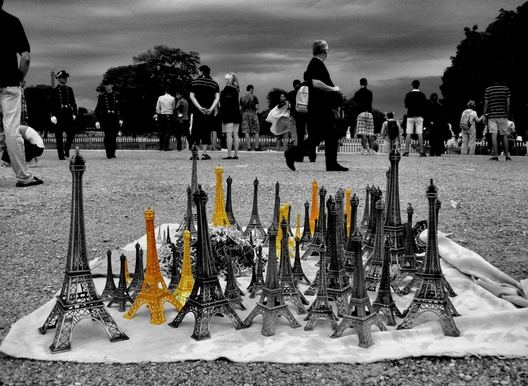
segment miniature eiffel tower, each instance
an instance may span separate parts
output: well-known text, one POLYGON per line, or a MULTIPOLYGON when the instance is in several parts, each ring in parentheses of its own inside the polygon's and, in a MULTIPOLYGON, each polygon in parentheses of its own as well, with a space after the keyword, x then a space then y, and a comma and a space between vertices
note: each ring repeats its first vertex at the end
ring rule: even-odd
POLYGON ((70 231, 64 279, 62 288, 55 305, 43 325, 38 331, 44 335, 49 328, 56 328, 55 338, 50 346, 51 353, 57 353, 70 350, 72 334, 77 324, 84 318, 88 318, 101 324, 112 342, 130 339, 121 331, 107 310, 95 287, 87 256, 84 221, 82 176, 86 168, 84 158, 78 153, 80 149, 76 148, 76 153, 70 160, 70 170, 72 174, 72 198, 70 231))
POLYGON ((295 240, 295 238, 299 238, 300 240, 301 234, 300 229, 301 213, 299 212, 297 212, 296 230, 294 237, 295 240))
POLYGON ((381 311, 387 317, 387 325, 392 326, 396 325, 394 315, 400 318, 404 317, 396 305, 392 297, 391 288, 391 280, 390 273, 391 265, 390 242, 389 237, 385 237, 383 252, 383 266, 381 279, 377 297, 373 304, 374 309, 377 311, 381 311))
POLYGON ((384 234, 383 230, 384 214, 384 204, 380 198, 375 205, 375 212, 372 212, 376 217, 375 221, 376 225, 375 239, 373 252, 370 257, 364 265, 365 275, 365 282, 366 286, 369 291, 375 291, 377 286, 379 283, 381 278, 383 262, 383 256, 384 234))
POLYGON ((110 249, 108 249, 106 254, 107 256, 107 274, 105 286, 101 295, 104 298, 113 296, 116 290, 116 286, 114 280, 113 275, 112 260, 111 262, 112 257, 112 253, 110 249))
MULTIPOLYGON (((335 201, 337 212, 337 220, 336 229, 338 236, 338 245, 343 249, 346 244, 347 237, 346 235, 344 206, 343 202, 344 198, 344 191, 340 188, 336 193, 335 197, 335 201)), ((344 255, 343 253, 340 255, 344 255)))
MULTIPOLYGON (((349 283, 349 278, 343 266, 341 252, 342 246, 340 246, 339 238, 338 221, 339 217, 338 213, 339 209, 334 198, 330 197, 327 203, 328 220, 329 219, 327 234, 329 245, 328 252, 330 256, 330 263, 326 274, 328 283, 327 292, 329 297, 336 302, 338 318, 347 313, 348 309, 348 297, 351 295, 352 289, 349 283)), ((321 268, 319 287, 321 284, 321 279, 324 270, 321 268)))
POLYGON ((164 303, 169 302, 177 309, 177 301, 173 294, 168 289, 166 285, 160 269, 154 235, 154 221, 155 213, 149 206, 144 213, 146 222, 147 256, 146 271, 142 287, 130 309, 124 316, 125 318, 132 319, 140 307, 145 304, 150 309, 151 317, 150 323, 155 324, 163 324, 166 320, 164 313, 164 303))
POLYGON ((170 246, 172 257, 171 275, 171 279, 168 286, 168 290, 172 293, 176 290, 181 279, 181 274, 179 269, 180 265, 179 263, 180 259, 178 255, 178 250, 175 245, 171 243, 170 246))
POLYGON ((351 227, 351 208, 348 204, 350 201, 352 192, 350 188, 347 188, 345 192, 345 204, 346 224, 346 232, 347 242, 351 233, 352 233, 350 229, 351 227))
POLYGON ((228 300, 232 307, 233 306, 238 305, 242 311, 247 309, 243 304, 242 296, 244 295, 243 293, 237 285, 233 265, 232 258, 228 256, 227 268, 226 287, 224 293, 224 295, 228 300))
MULTIPOLYGON (((273 215, 271 223, 273 224, 273 223, 277 224, 279 223, 280 213, 280 196, 279 194, 280 190, 280 186, 279 182, 276 182, 275 187, 275 195, 273 211, 273 215)), ((266 236, 263 241, 262 244, 269 246, 269 237, 266 233, 266 236)))
MULTIPOLYGON (((279 265, 279 278, 282 291, 282 295, 285 301, 288 301, 294 304, 297 308, 298 314, 305 314, 306 310, 303 304, 309 304, 305 297, 299 292, 296 281, 294 278, 292 268, 290 263, 289 254, 288 238, 286 236, 281 242, 281 257, 279 265)), ((283 234, 287 235, 287 229, 288 225, 286 220, 283 216, 281 223, 281 227, 283 234)))
POLYGON ((318 184, 316 180, 313 180, 312 185, 312 205, 310 217, 309 222, 310 220, 310 228, 312 236, 315 234, 316 230, 316 219, 317 221, 319 215, 318 194, 319 189, 318 188, 318 184))
POLYGON ((336 331, 330 337, 335 338, 341 337, 344 331, 349 328, 355 328, 358 334, 360 347, 367 348, 374 344, 371 334, 371 326, 375 325, 382 331, 388 331, 385 325, 380 321, 378 312, 373 309, 366 287, 361 253, 362 249, 362 235, 358 227, 351 234, 352 246, 354 258, 354 267, 352 293, 349 302, 349 310, 344 316, 336 331))
POLYGON ((345 260, 344 267, 350 278, 352 278, 352 274, 355 268, 354 243, 352 239, 351 240, 351 235, 356 231, 357 227, 357 211, 359 203, 359 200, 355 194, 349 200, 350 204, 349 206, 351 215, 350 224, 350 235, 348 239, 347 246, 345 250, 344 255, 345 260))
POLYGON ((432 179, 426 193, 429 203, 428 230, 426 255, 422 268, 415 275, 421 279, 421 284, 415 294, 414 298, 405 313, 405 317, 401 324, 397 327, 398 330, 412 328, 414 321, 419 314, 429 311, 434 313, 439 317, 444 329, 444 335, 456 337, 461 335, 455 323, 453 317, 459 315, 449 298, 445 288, 438 249, 437 230, 437 215, 436 204, 438 193, 432 179))
POLYGON ((365 205, 363 215, 363 217, 359 225, 360 227, 361 233, 366 233, 370 225, 371 220, 370 205, 370 192, 371 188, 368 184, 366 187, 366 194, 365 205))
POLYGON ((250 284, 247 289, 250 293, 249 298, 254 299, 258 291, 262 290, 265 286, 265 283, 263 275, 262 249, 261 244, 257 249, 257 262, 253 264, 253 276, 251 280, 250 284))
POLYGON ((292 270, 294 279, 299 283, 304 283, 308 285, 310 285, 311 284, 309 280, 305 274, 302 267, 300 255, 300 241, 298 237, 296 237, 295 240, 295 255, 294 264, 292 270))
POLYGON ((236 222, 235 217, 233 212, 232 199, 232 178, 229 176, 226 181, 227 185, 227 187, 226 204, 225 209, 229 223, 231 226, 235 226, 237 230, 242 231, 242 229, 240 225, 236 222))
POLYGON ((178 283, 177 287, 173 293, 176 299, 176 307, 179 312, 185 304, 187 299, 191 293, 195 282, 193 276, 191 267, 190 250, 190 242, 191 236, 190 232, 186 229, 183 234, 184 243, 183 250, 183 259, 181 275, 178 283))
POLYGON ((304 219, 303 232, 300 239, 301 245, 304 249, 304 246, 311 242, 312 236, 312 234, 310 230, 309 209, 309 203, 307 200, 304 205, 305 209, 305 215, 304 219))
POLYGON ((137 296, 141 289, 143 284, 144 278, 143 250, 137 242, 135 246, 136 251, 135 270, 132 281, 128 287, 128 291, 132 299, 136 300, 137 296))
MULTIPOLYGON (((278 317, 283 316, 289 323, 292 328, 301 327, 285 303, 279 281, 277 269, 277 258, 275 248, 269 248, 269 252, 266 276, 266 283, 259 300, 244 322, 247 327, 251 325, 254 318, 259 315, 263 315, 263 326, 260 334, 267 336, 271 336, 275 334, 275 325, 278 317)), ((277 231, 276 225, 273 222, 268 231, 270 245, 274 245, 276 241, 277 231)))
POLYGON ((189 184, 186 190, 187 196, 187 210, 185 215, 183 219, 180 223, 178 227, 177 232, 183 233, 184 229, 188 229, 193 237, 196 237, 197 233, 196 224, 195 226, 194 216, 192 208, 193 207, 192 198, 192 189, 189 184))
POLYGON ((222 179, 223 169, 219 163, 215 169, 216 177, 216 191, 215 206, 212 221, 213 226, 228 226, 230 225, 225 208, 224 200, 223 195, 223 186, 222 179))
POLYGON ((210 338, 209 328, 213 316, 220 313, 229 317, 237 330, 246 327, 225 297, 222 292, 214 263, 207 222, 206 211, 207 194, 199 187, 198 191, 194 195, 194 199, 197 209, 198 229, 196 267, 193 289, 185 304, 173 321, 169 325, 172 327, 177 328, 188 313, 193 313, 195 317, 194 333, 190 336, 197 341, 210 338))
POLYGON ((368 259, 372 254, 375 247, 374 247, 376 236, 377 228, 376 204, 382 197, 382 193, 379 188, 371 187, 370 191, 371 195, 370 200, 370 220, 369 227, 364 235, 363 246, 363 258, 368 259))
POLYGON ((125 310, 126 302, 130 302, 131 305, 135 302, 129 294, 126 283, 125 270, 126 257, 123 253, 120 257, 120 264, 121 262, 120 276, 118 286, 112 298, 106 307, 111 308, 112 304, 117 303, 119 312, 124 312, 125 310))
POLYGON ((132 280, 132 279, 129 273, 128 266, 128 261, 129 260, 125 259, 124 271, 125 275, 125 282, 126 284, 131 282, 132 280))
MULTIPOLYGON (((327 283, 325 270, 322 270, 320 274, 320 284, 318 287, 316 298, 309 309, 308 314, 305 318, 308 322, 304 328, 305 331, 312 331, 318 319, 327 319, 331 324, 332 330, 336 330, 338 326, 337 323, 338 319, 334 313, 329 303, 327 289, 327 283)), ((321 245, 320 250, 320 266, 324 266, 326 258, 326 249, 324 245, 321 245)))
MULTIPOLYGON (((321 244, 325 241, 323 237, 325 230, 326 225, 325 202, 326 190, 323 185, 319 191, 320 204, 318 205, 319 209, 319 214, 317 219, 315 219, 316 223, 315 231, 312 239, 310 244, 301 257, 301 259, 306 260, 310 256, 315 254, 315 253, 319 254, 319 249, 321 244)), ((313 206, 312 209, 313 212, 313 206)))
POLYGON ((264 239, 266 237, 266 233, 264 229, 261 224, 258 211, 258 188, 259 182, 257 178, 255 178, 254 183, 254 188, 253 205, 252 212, 249 223, 246 228, 243 235, 246 237, 249 237, 249 233, 255 230, 258 236, 259 237, 264 239))

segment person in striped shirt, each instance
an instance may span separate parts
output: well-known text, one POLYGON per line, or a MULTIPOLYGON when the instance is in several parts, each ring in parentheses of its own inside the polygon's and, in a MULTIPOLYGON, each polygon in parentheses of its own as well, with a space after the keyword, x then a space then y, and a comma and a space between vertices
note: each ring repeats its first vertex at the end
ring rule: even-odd
POLYGON ((510 91, 507 86, 500 85, 497 79, 495 79, 492 86, 488 87, 485 91, 483 113, 487 120, 488 129, 491 136, 493 153, 491 159, 489 160, 498 161, 498 149, 497 140, 499 134, 502 138, 505 158, 506 162, 513 160, 509 157, 508 142, 508 121, 510 106, 510 91))

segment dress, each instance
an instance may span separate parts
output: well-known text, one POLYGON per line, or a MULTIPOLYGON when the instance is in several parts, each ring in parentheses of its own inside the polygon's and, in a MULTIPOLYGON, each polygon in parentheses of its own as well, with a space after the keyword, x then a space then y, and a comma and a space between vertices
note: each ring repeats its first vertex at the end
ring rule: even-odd
POLYGON ((75 127, 74 118, 77 114, 77 106, 74 95, 73 89, 69 85, 59 83, 52 91, 50 99, 51 99, 51 114, 56 118, 57 122, 53 128, 55 132, 57 151, 59 159, 64 159, 65 157, 69 157, 69 152, 75 136, 75 127), (63 133, 66 132, 66 141, 63 146, 63 133))
POLYGON ((104 144, 107 158, 115 158, 116 142, 117 134, 120 128, 120 122, 122 119, 122 101, 119 93, 114 91, 110 92, 105 92, 99 95, 97 105, 95 111, 96 120, 99 122, 104 133, 104 144))
MULTIPOLYGON (((241 119, 239 103, 238 96, 238 92, 236 88, 231 86, 226 86, 222 91, 220 95, 220 109, 222 121, 224 125, 232 123, 240 126, 241 119)), ((238 134, 238 130, 236 130, 236 134, 238 134)))
MULTIPOLYGON (((219 85, 209 76, 201 75, 192 82, 191 87, 191 93, 202 108, 210 108, 214 101, 217 93, 219 93, 219 85)), ((199 111, 194 105, 193 112, 192 132, 191 137, 194 144, 198 145, 201 141, 202 145, 211 145, 210 133, 215 124, 215 116, 212 114, 207 115, 199 111)))

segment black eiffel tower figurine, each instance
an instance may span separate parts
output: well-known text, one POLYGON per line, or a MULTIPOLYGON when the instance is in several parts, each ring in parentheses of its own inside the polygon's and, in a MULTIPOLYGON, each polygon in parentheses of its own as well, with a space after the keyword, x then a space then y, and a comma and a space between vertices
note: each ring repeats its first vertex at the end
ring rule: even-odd
POLYGON ((304 304, 309 304, 305 297, 300 293, 297 286, 297 282, 294 278, 290 262, 288 240, 287 234, 288 224, 287 219, 283 217, 281 223, 280 223, 283 236, 280 250, 281 253, 279 265, 279 279, 282 290, 282 295, 285 301, 288 301, 294 304, 297 308, 297 314, 305 314, 306 310, 304 304))
POLYGON ((343 249, 341 255, 343 258, 343 265, 344 263, 344 247, 346 244, 347 239, 346 234, 346 229, 345 225, 346 223, 345 219, 344 206, 343 202, 344 200, 344 192, 341 187, 336 193, 335 197, 335 201, 337 209, 337 222, 336 227, 337 225, 338 241, 338 246, 343 249))
POLYGON ((362 219, 359 224, 360 230, 362 234, 366 233, 370 225, 371 218, 370 207, 370 192, 371 188, 368 184, 365 189, 366 191, 365 205, 362 219))
MULTIPOLYGON (((340 317, 348 312, 348 299, 351 294, 352 290, 349 282, 349 278, 343 266, 341 252, 342 246, 340 246, 338 224, 339 217, 338 213, 339 209, 334 198, 330 196, 327 202, 328 224, 327 237, 329 246, 328 251, 330 259, 330 263, 326 274, 328 282, 327 292, 329 297, 333 299, 337 306, 337 316, 340 317)), ((321 267, 320 279, 323 273, 323 269, 321 267)))
POLYGON ((305 215, 304 219, 303 232, 300 240, 302 248, 304 248, 307 244, 311 242, 312 238, 310 227, 309 210, 309 203, 307 200, 304 205, 305 209, 305 215))
POLYGON ((226 181, 227 185, 226 201, 225 208, 226 214, 229 222, 231 226, 235 226, 237 230, 242 231, 242 230, 241 226, 237 223, 233 212, 232 199, 232 178, 229 176, 226 181))
POLYGON ((170 245, 172 256, 171 279, 168 286, 168 290, 172 293, 177 289, 181 279, 181 253, 172 242, 170 245))
MULTIPOLYGON (((292 328, 301 327, 285 303, 282 293, 277 270, 277 259, 276 248, 269 248, 269 252, 266 275, 266 283, 259 300, 251 312, 243 322, 248 327, 251 325, 254 318, 259 315, 263 315, 263 324, 261 334, 265 336, 271 336, 275 334, 275 325, 278 317, 283 316, 289 323, 292 328)), ((273 246, 276 245, 277 229, 276 225, 272 223, 268 231, 269 237, 269 244, 273 246)))
MULTIPOLYGON (((275 189, 275 195, 273 211, 272 223, 279 224, 280 210, 280 186, 279 182, 276 182, 275 189)), ((266 236, 263 241, 262 244, 266 246, 269 246, 269 237, 266 233, 266 236)))
POLYGON ((264 229, 261 224, 258 211, 258 188, 259 182, 257 178, 255 178, 254 183, 254 188, 253 205, 252 212, 249 223, 243 233, 244 237, 249 237, 249 235, 254 229, 257 235, 257 236, 263 239, 266 237, 266 233, 264 229))
POLYGON ((370 220, 368 228, 364 234, 363 247, 363 258, 366 259, 370 258, 373 253, 375 246, 376 233, 378 228, 377 225, 376 204, 382 197, 382 193, 379 188, 371 187, 370 192, 370 220))
POLYGON ((84 318, 90 319, 101 324, 112 342, 130 339, 121 331, 107 310, 95 287, 87 256, 84 221, 82 176, 86 168, 84 158, 78 153, 80 149, 76 148, 76 154, 70 159, 70 170, 73 176, 71 218, 68 252, 67 251, 65 274, 62 288, 56 303, 39 332, 44 335, 49 328, 56 328, 56 333, 50 349, 53 353, 71 350, 71 339, 75 326, 84 318))
POLYGON ((375 218, 376 228, 374 246, 373 252, 367 261, 364 266, 365 274, 365 282, 366 286, 369 291, 375 291, 378 284, 381 278, 383 262, 383 256, 384 234, 383 230, 384 214, 384 204, 380 198, 375 204, 375 211, 371 212, 377 217, 375 218))
POLYGON ((187 229, 190 231, 192 237, 196 239, 197 233, 196 225, 194 221, 195 216, 193 213, 192 193, 192 189, 189 184, 186 190, 187 196, 187 210, 185 215, 183 219, 180 223, 178 227, 177 232, 183 233, 184 230, 187 229))
POLYGON ((295 239, 295 255, 293 268, 292 270, 294 278, 297 282, 298 283, 303 283, 309 285, 311 284, 309 280, 305 274, 302 267, 300 255, 300 246, 301 242, 297 236, 295 239))
POLYGON ((143 251, 139 243, 136 243, 135 247, 136 251, 135 270, 132 281, 129 285, 128 290, 131 297, 135 300, 142 287, 144 279, 143 251))
POLYGON ((437 216, 436 203, 438 195, 437 189, 432 180, 426 192, 429 203, 428 230, 426 255, 422 268, 415 275, 421 279, 421 284, 415 294, 414 298, 405 313, 405 317, 401 324, 396 328, 399 330, 412 328, 415 319, 419 314, 429 311, 434 313, 440 318, 444 331, 444 335, 456 337, 461 335, 455 323, 453 317, 459 315, 450 300, 444 284, 445 280, 442 271, 439 258, 437 232, 437 216))
POLYGON ((359 339, 359 346, 363 348, 368 348, 374 344, 371 334, 371 328, 374 324, 382 331, 388 331, 385 325, 380 321, 378 313, 372 306, 366 287, 361 253, 362 249, 362 235, 358 227, 351 235, 354 263, 352 294, 349 300, 349 310, 344 316, 337 329, 330 338, 336 338, 341 337, 344 331, 351 327, 357 331, 359 339))
POLYGON ((104 298, 113 296, 116 290, 116 286, 114 280, 113 275, 112 260, 111 262, 112 257, 112 253, 110 249, 108 249, 106 254, 107 256, 107 274, 105 286, 101 295, 104 298))
POLYGON ((403 315, 397 307, 393 299, 391 291, 391 279, 390 275, 391 265, 390 242, 387 236, 385 238, 383 250, 383 263, 382 274, 378 291, 378 294, 375 301, 373 302, 373 306, 376 311, 381 311, 386 317, 388 326, 395 326, 396 322, 394 316, 395 315, 400 318, 404 317, 403 315))
MULTIPOLYGON (((319 216, 317 220, 314 229, 315 229, 313 237, 308 247, 300 259, 305 260, 310 256, 315 254, 319 254, 319 249, 321 244, 325 242, 323 235, 326 229, 325 199, 326 194, 327 192, 323 185, 319 190, 319 216)), ((315 293, 315 288, 314 291, 312 295, 316 294, 315 293)))
POLYGON ((242 296, 245 294, 241 291, 236 282, 232 259, 231 257, 227 257, 227 264, 226 287, 224 293, 224 295, 232 306, 238 305, 242 311, 247 309, 243 304, 242 296))
POLYGON ((245 325, 231 306, 229 302, 222 293, 214 262, 210 240, 206 215, 206 209, 207 195, 199 186, 198 191, 194 195, 194 199, 197 209, 198 235, 196 244, 197 248, 195 281, 193 289, 185 304, 173 321, 169 325, 172 327, 177 328, 189 312, 193 313, 195 317, 194 333, 190 336, 197 341, 210 338, 209 327, 213 316, 217 314, 228 315, 237 330, 245 327, 245 325))
POLYGON ((260 244, 257 248, 257 255, 256 262, 257 263, 253 262, 252 274, 252 278, 250 284, 247 289, 250 293, 249 298, 254 299, 258 291, 262 290, 265 286, 265 283, 263 275, 262 249, 262 247, 260 244))
MULTIPOLYGON (((327 280, 325 270, 322 270, 320 274, 320 284, 317 290, 317 295, 314 301, 310 307, 307 315, 304 320, 308 322, 304 328, 305 331, 312 331, 316 323, 320 319, 327 319, 331 324, 332 330, 336 330, 338 326, 337 323, 338 319, 329 303, 327 289, 327 280)), ((319 247, 320 253, 320 266, 324 266, 326 258, 326 248, 324 244, 319 247)))
POLYGON ((120 257, 120 274, 118 286, 112 298, 106 307, 110 308, 114 303, 118 303, 118 312, 124 312, 125 310, 126 302, 130 302, 132 305, 134 301, 129 294, 126 283, 125 272, 125 267, 126 257, 123 253, 120 257))
POLYGON ((354 242, 350 236, 356 231, 357 227, 357 211, 359 203, 359 200, 355 194, 350 198, 350 210, 351 214, 350 225, 350 233, 344 254, 345 254, 345 262, 344 267, 351 280, 355 267, 354 242))

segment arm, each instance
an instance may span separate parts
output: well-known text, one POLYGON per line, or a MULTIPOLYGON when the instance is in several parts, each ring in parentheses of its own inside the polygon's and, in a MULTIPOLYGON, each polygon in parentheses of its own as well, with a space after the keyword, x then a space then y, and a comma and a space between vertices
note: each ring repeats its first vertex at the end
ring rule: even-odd
POLYGON ((156 106, 156 114, 160 114, 161 112, 161 108, 160 99, 158 98, 156 106))
POLYGON ((72 113, 74 116, 74 120, 75 118, 76 115, 77 117, 78 109, 75 98, 74 93, 72 88, 70 88, 71 93, 72 109, 72 113))
POLYGON ((506 101, 507 105, 506 104, 507 115, 509 118, 510 114, 510 97, 507 97, 507 103, 506 101))
POLYGON ((208 115, 212 113, 218 104, 219 103, 220 95, 218 92, 216 93, 215 94, 215 98, 210 108, 208 109, 206 109, 206 114, 208 115))
POLYGON ((340 90, 338 86, 333 86, 335 87, 329 86, 323 82, 317 79, 312 79, 312 83, 313 87, 314 87, 327 92, 339 92, 340 90))
POLYGON ((486 97, 485 99, 483 109, 483 116, 486 116, 488 107, 488 101, 486 97))
POLYGON ((190 94, 190 99, 195 106, 199 111, 203 113, 204 111, 204 107, 203 109, 197 100, 194 93, 192 91, 190 94))
POLYGON ((20 74, 21 78, 21 82, 25 77, 29 69, 31 59, 29 50, 21 53, 21 57, 19 67, 20 74))

